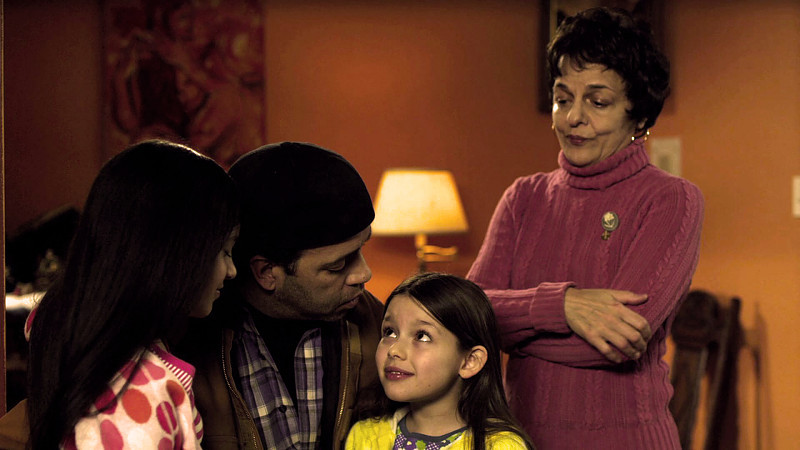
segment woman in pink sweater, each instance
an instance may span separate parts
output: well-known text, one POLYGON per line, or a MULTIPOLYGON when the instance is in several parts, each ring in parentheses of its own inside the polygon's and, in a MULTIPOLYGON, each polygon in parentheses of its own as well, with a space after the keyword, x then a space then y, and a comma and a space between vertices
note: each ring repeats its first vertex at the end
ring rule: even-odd
POLYGON ((622 11, 596 8, 565 19, 547 50, 553 102, 553 128, 560 143, 559 170, 519 178, 507 189, 496 208, 484 242, 468 276, 486 291, 496 309, 504 350, 510 354, 505 382, 511 408, 539 449, 680 449, 676 426, 667 407, 672 393, 664 357, 666 336, 677 309, 687 293, 697 261, 703 210, 702 193, 688 181, 670 175, 650 165, 644 143, 669 91, 669 63, 655 45, 649 27, 622 11))

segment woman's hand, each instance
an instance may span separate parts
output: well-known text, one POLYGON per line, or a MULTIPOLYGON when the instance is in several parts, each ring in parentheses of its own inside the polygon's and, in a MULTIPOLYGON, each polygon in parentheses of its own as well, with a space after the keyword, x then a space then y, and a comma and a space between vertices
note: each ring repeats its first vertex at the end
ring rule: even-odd
POLYGON ((568 288, 565 293, 565 313, 568 326, 612 362, 619 363, 623 361, 622 353, 632 359, 637 359, 643 354, 652 335, 649 322, 626 306, 644 303, 648 296, 627 291, 604 289, 586 289, 568 288))

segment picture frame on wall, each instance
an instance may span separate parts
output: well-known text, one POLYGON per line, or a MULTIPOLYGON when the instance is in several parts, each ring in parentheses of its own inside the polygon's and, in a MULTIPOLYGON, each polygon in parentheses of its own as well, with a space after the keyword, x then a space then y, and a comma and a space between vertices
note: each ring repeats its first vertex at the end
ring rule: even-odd
POLYGON ((265 140, 264 12, 262 0, 243 0, 235 2, 222 2, 210 0, 103 0, 103 54, 104 58, 103 119, 103 147, 108 157, 134 143, 149 138, 160 138, 182 143, 214 159, 226 169, 241 155, 263 144, 265 140))
POLYGON ((546 113, 550 113, 552 108, 550 97, 550 88, 547 84, 546 49, 548 44, 555 34, 558 27, 564 19, 586 9, 603 6, 624 9, 630 12, 636 17, 641 18, 648 22, 662 51, 667 51, 665 47, 664 0, 542 0, 541 35, 541 80, 540 111, 546 113))

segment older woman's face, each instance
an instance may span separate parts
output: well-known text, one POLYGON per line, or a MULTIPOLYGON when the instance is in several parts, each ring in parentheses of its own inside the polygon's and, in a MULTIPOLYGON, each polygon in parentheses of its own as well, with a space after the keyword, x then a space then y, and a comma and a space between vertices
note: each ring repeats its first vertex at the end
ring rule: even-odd
POLYGON ((638 125, 628 117, 627 112, 632 106, 626 95, 624 81, 618 73, 598 64, 587 64, 581 70, 577 68, 565 57, 560 64, 561 77, 556 78, 553 89, 553 103, 552 116, 555 132, 567 160, 577 166, 588 166, 604 160, 629 144, 638 125))

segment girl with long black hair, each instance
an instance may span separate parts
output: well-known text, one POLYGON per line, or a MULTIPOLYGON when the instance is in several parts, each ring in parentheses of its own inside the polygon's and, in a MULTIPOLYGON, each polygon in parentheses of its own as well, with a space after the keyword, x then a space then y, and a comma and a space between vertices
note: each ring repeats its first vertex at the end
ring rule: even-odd
POLYGON ((179 336, 188 317, 206 317, 225 280, 236 276, 230 253, 238 233, 239 205, 234 185, 223 169, 213 161, 184 146, 164 141, 146 141, 129 147, 105 164, 93 184, 61 278, 47 292, 29 318, 26 327, 30 340, 28 417, 30 422, 30 442, 32 449, 71 448, 198 448, 202 435, 202 421, 195 408, 191 384, 195 368, 169 353, 169 344, 179 336))

